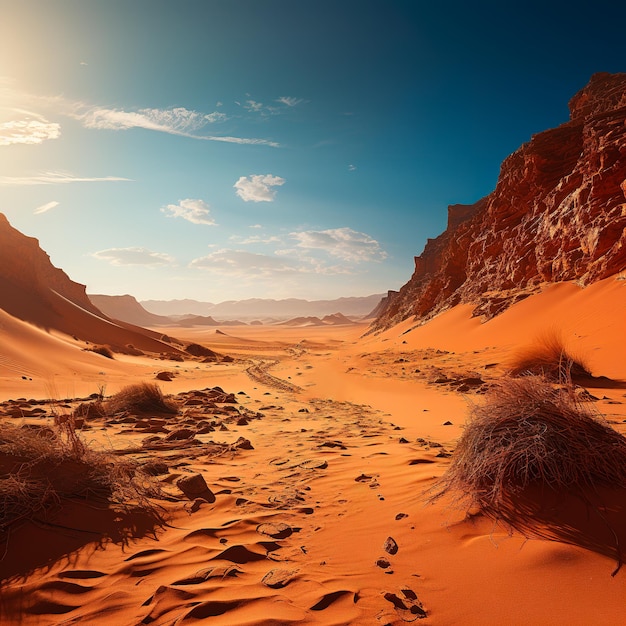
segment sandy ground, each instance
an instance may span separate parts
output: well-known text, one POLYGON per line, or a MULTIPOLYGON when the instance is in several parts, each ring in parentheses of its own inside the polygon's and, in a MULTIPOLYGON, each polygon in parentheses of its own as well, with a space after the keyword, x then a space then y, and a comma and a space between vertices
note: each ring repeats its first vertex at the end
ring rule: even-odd
MULTIPOLYGON (((231 363, 176 362, 124 356, 112 360, 80 350, 70 338, 52 336, 8 316, 0 317, 0 412, 13 423, 45 423, 75 405, 68 400, 103 390, 110 395, 129 382, 152 381, 158 371, 171 371, 174 380, 160 383, 163 392, 174 395, 181 406, 179 415, 89 419, 81 436, 95 447, 128 452, 129 458, 163 460, 169 472, 158 477, 171 501, 161 501, 168 523, 157 527, 148 520, 72 504, 51 520, 28 524, 11 533, 1 565, 0 623, 5 624, 224 624, 399 624, 415 621, 436 625, 625 624, 626 568, 611 576, 616 566, 615 538, 626 546, 626 498, 623 485, 599 494, 616 535, 587 517, 584 505, 576 505, 568 518, 569 541, 520 536, 479 515, 470 517, 446 500, 427 505, 424 493, 445 471, 471 404, 481 401, 488 384, 502 376, 513 353, 543 333, 558 329, 569 349, 586 358, 594 375, 626 381, 626 281, 611 279, 583 290, 572 284, 555 285, 486 323, 470 317, 469 307, 457 307, 421 327, 410 321, 379 335, 364 335, 367 325, 322 328, 248 327, 158 329, 183 340, 197 342, 236 359, 231 363), (194 505, 176 486, 177 479, 200 472, 216 499, 194 505), (210 403, 210 389, 218 386, 237 401, 210 403), (184 438, 167 437, 181 428, 190 431, 184 438), (36 402, 36 398, 54 398, 54 404, 36 402)), ((593 406, 626 435, 626 388, 616 385, 592 388, 593 406)))

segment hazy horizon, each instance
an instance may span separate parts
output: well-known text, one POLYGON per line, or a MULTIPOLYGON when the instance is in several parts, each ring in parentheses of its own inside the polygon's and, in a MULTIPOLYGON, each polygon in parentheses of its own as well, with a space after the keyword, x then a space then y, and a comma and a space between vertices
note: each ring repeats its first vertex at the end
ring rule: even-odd
POLYGON ((536 133, 568 121, 567 101, 598 71, 619 72, 626 67, 620 29, 626 8, 612 8, 610 21, 593 5, 525 5, 524 10, 491 2, 437 6, 401 0, 377 1, 194 0, 177 4, 165 1, 0 0, 5 34, 0 42, 0 209, 23 234, 37 238, 54 263, 93 294, 131 294, 139 300, 192 299, 213 302, 259 298, 316 300, 375 294, 399 289, 412 275, 414 255, 445 229, 448 204, 473 203, 493 190, 502 160, 536 133))

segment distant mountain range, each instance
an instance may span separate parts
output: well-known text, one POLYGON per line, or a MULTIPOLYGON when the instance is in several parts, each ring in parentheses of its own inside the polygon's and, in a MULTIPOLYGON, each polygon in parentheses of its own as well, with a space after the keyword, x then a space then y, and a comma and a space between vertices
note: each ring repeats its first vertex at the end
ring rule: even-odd
POLYGON ((237 301, 225 301, 218 304, 187 299, 181 300, 147 300, 139 302, 149 313, 162 316, 188 316, 193 315, 209 317, 219 320, 226 321, 235 319, 247 322, 254 320, 266 320, 281 321, 301 317, 322 317, 338 313, 350 317, 366 317, 375 309, 386 294, 374 294, 363 297, 345 297, 332 300, 317 300, 311 301, 293 298, 280 300, 255 298, 237 301))

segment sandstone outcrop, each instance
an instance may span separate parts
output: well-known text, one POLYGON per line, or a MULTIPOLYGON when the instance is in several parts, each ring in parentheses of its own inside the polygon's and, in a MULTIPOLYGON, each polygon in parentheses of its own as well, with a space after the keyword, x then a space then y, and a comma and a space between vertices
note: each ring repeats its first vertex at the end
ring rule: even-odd
POLYGON ((503 162, 495 191, 473 205, 449 206, 447 230, 438 237, 428 241, 422 254, 415 258, 415 272, 398 293, 389 298, 374 324, 375 329, 386 328, 412 316, 425 320, 458 303, 475 304, 474 314, 492 317, 520 299, 539 289, 547 282, 574 281, 586 285, 626 270, 626 74, 600 74, 593 75, 588 85, 570 100, 570 120, 558 127, 535 135, 503 162))
POLYGON ((126 352, 138 349, 153 352, 181 353, 180 350, 159 340, 159 336, 151 331, 109 318, 89 300, 84 286, 71 280, 62 270, 53 266, 48 255, 41 249, 37 240, 26 236, 11 226, 5 216, 0 212, 0 308, 17 318, 49 331, 55 330, 88 342, 107 345, 117 351, 126 352))

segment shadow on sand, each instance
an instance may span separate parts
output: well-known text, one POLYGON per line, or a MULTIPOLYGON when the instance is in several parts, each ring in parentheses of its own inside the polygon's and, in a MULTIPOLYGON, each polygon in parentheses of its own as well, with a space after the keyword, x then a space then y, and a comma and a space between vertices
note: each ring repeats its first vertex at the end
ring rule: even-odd
MULTIPOLYGON (((38 612, 28 589, 28 576, 46 575, 54 567, 61 579, 66 572, 68 578, 90 578, 104 575, 107 573, 76 569, 79 556, 102 550, 109 544, 126 546, 133 540, 148 536, 156 537, 157 530, 165 524, 158 512, 139 508, 114 509, 105 503, 83 501, 66 501, 62 509, 44 519, 31 519, 1 535, 0 540, 0 623, 19 623, 19 615, 38 612)), ((63 612, 62 607, 57 607, 53 612, 63 612)))
POLYGON ((557 492, 549 488, 533 486, 526 489, 523 493, 508 497, 506 503, 499 511, 501 521, 528 537, 553 540, 584 548, 613 559, 616 565, 610 575, 615 576, 622 566, 626 553, 626 489, 610 488, 606 487, 572 493, 557 492))

